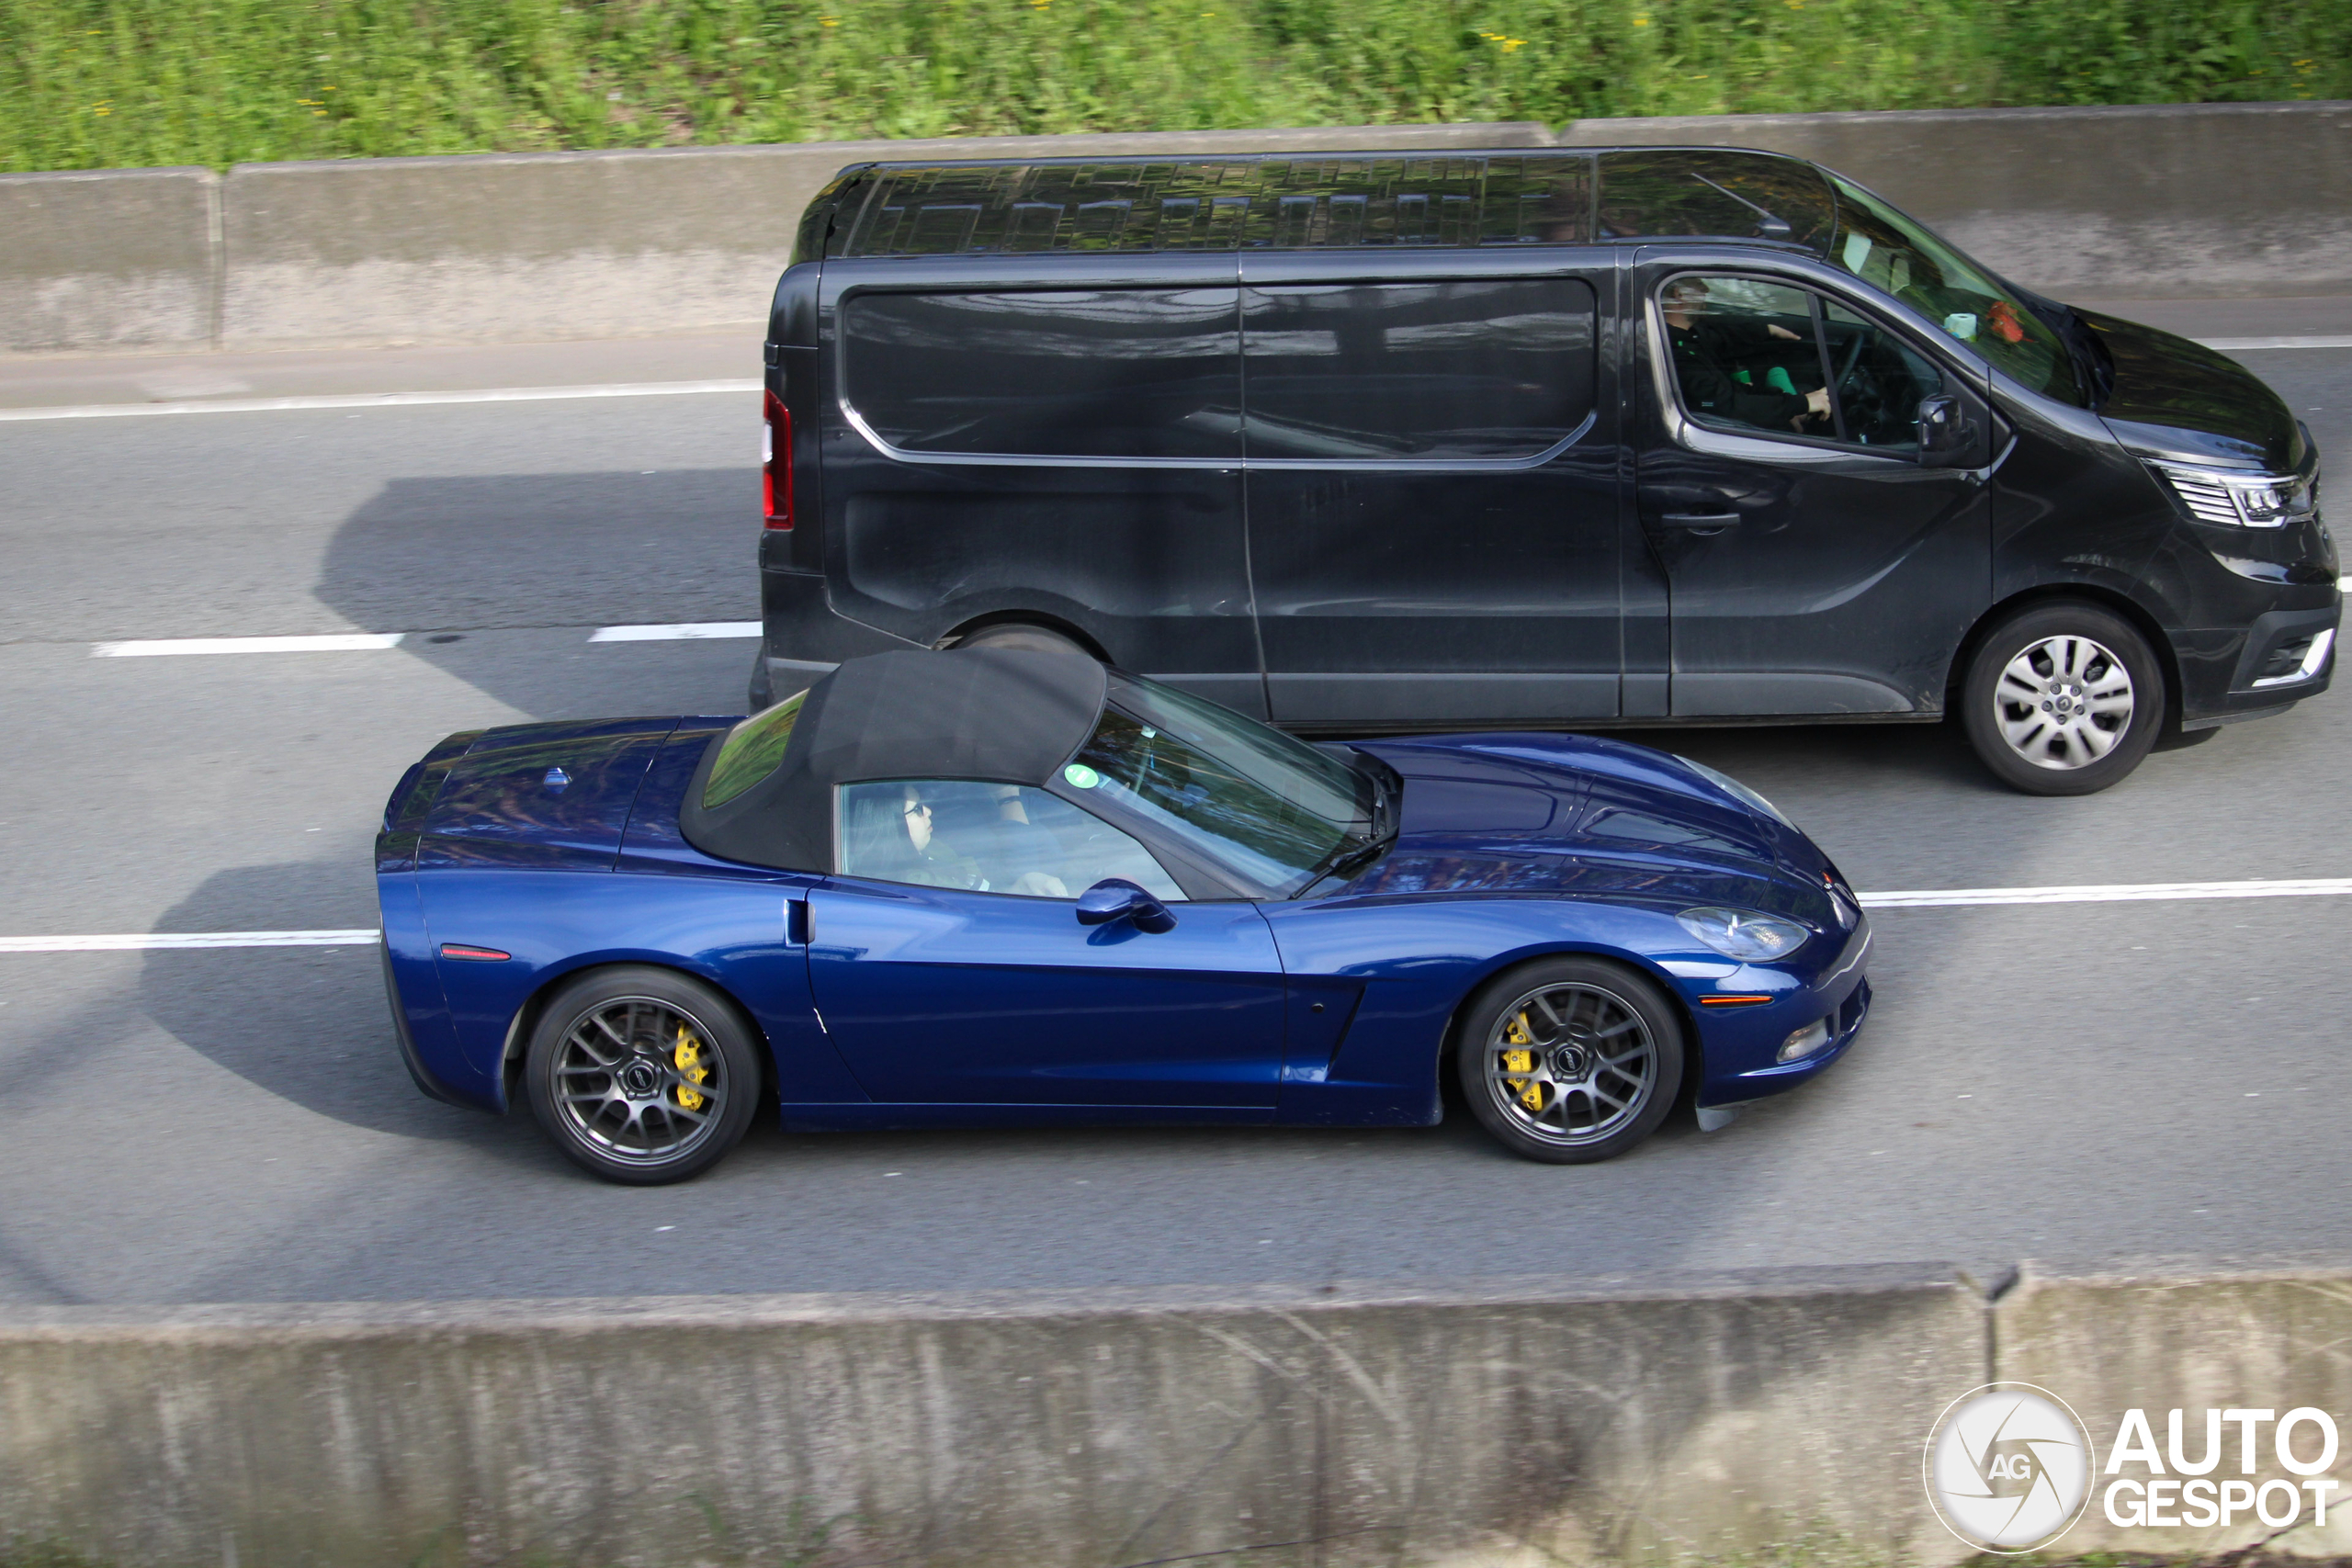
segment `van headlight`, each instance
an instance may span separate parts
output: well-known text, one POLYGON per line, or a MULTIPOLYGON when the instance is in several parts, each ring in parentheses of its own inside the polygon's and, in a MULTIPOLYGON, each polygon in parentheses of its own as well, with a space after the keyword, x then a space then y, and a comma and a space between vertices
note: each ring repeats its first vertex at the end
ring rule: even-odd
POLYGON ((1682 911, 1677 918, 1679 924, 1695 938, 1722 955, 1745 962, 1774 960, 1794 952, 1811 934, 1805 927, 1791 920, 1750 911, 1721 907, 1702 907, 1682 911))
POLYGON ((2312 479, 2175 463, 2151 464, 2191 513, 2200 521, 2223 525, 2274 529, 2313 511, 2315 487, 2312 479))

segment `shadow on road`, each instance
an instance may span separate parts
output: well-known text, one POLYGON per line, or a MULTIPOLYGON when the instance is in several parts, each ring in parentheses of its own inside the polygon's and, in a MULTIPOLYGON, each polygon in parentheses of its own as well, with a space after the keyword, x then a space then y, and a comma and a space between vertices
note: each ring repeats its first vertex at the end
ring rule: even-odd
MULTIPOLYGON (((391 479, 337 529, 322 559, 314 597, 353 626, 411 633, 401 649, 536 718, 632 711, 560 682, 551 683, 526 660, 476 658, 479 629, 758 620, 758 477, 754 469, 692 468, 648 473, 626 471, 391 479)), ((705 650, 741 669, 729 679, 728 711, 736 711, 754 649, 750 641, 728 641, 705 650)), ((707 696, 651 705, 707 708, 707 696)))
MULTIPOLYGON (((158 1027, 208 1060, 275 1096, 352 1126, 413 1139, 463 1142, 492 1154, 512 1152, 544 1164, 526 1119, 499 1119, 427 1100, 410 1080, 398 1053, 374 945, 259 950, 237 954, 233 964, 214 949, 161 949, 144 954, 139 983, 139 1004, 158 1027)), ((271 929, 287 924, 285 911, 319 908, 320 865, 291 863, 241 868, 215 874, 157 920, 155 930, 175 931, 271 929)))

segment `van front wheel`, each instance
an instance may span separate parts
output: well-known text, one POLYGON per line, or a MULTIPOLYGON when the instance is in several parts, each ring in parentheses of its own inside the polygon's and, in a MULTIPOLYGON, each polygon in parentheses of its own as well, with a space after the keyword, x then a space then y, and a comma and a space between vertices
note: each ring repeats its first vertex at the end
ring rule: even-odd
POLYGON ((1998 625, 1983 639, 1970 664, 1962 697, 1965 727, 1977 755, 1995 774, 2020 792, 2044 795, 2079 795, 2105 789, 2132 773, 2149 751, 2164 722, 2167 698, 2162 669, 2144 637, 2120 616, 2087 604, 2054 604, 2030 608, 1998 625))

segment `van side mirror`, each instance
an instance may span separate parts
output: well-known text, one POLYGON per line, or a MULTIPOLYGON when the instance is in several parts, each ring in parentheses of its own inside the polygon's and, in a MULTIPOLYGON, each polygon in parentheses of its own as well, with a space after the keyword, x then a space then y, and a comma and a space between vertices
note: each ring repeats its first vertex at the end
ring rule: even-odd
POLYGON ((1975 446, 1975 429, 1960 400, 1949 394, 1936 394, 1924 399, 1917 407, 1917 421, 1920 463, 1927 467, 1966 467, 1975 446))
POLYGON ((1076 917, 1080 923, 1090 926, 1104 925, 1127 919, 1139 931, 1157 934, 1173 931, 1177 920, 1165 906, 1136 883, 1115 877, 1103 879, 1086 890, 1077 901, 1076 917))

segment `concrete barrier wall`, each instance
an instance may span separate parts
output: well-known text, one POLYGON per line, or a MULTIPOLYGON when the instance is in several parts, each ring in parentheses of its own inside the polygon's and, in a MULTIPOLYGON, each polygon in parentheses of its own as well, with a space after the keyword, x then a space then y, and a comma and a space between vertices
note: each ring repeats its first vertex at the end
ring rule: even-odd
MULTIPOLYGON (((2324 1267, 2185 1269, 2178 1262, 2135 1269, 2063 1272, 2029 1268, 1995 1309, 1996 1356, 2000 1378, 2035 1383, 2062 1395, 2081 1417, 2098 1453, 2109 1454, 2128 1409, 2143 1410, 2175 1481, 2188 1472, 2169 1465, 2168 1412, 2182 1408, 2184 1448, 2193 1463, 2204 1459, 2207 1410, 2259 1410, 2273 1417, 2303 1406, 2329 1413, 2345 1443, 2328 1476, 2340 1485, 2323 1529, 2306 1499, 2296 1524, 2281 1530, 2243 1514, 2230 1529, 2120 1527, 2109 1522, 2099 1495, 2111 1476, 2094 1474, 2094 1501, 2060 1545, 2065 1555, 2103 1551, 2209 1556, 2268 1541, 2273 1552, 2341 1559, 2352 1555, 2352 1269, 2337 1259, 2324 1267)), ((2255 1480, 2301 1481, 2276 1461, 2273 1431, 2256 1426, 2255 1480)), ((2242 1431, 2225 1425, 2225 1446, 2208 1479, 2242 1481, 2242 1431)), ((2307 1427, 2300 1430, 2301 1458, 2316 1459, 2316 1435, 2307 1427)), ((2118 1474, 2144 1481, 2149 1469, 2128 1462, 2118 1474)))
MULTIPOLYGON (((0 1324, 0 1539, 53 1539, 127 1566, 438 1568, 537 1562, 663 1568, 763 1561, 821 1568, 907 1562, 945 1568, 1126 1568, 1180 1561, 1232 1568, 1479 1568, 1800 1561, 1830 1568, 1933 1568, 1973 1554, 1936 1521, 1922 1489, 1922 1446, 1941 1410, 1987 1381, 2030 1382, 2060 1395, 2087 1424, 2096 1473, 2133 1407, 2165 1445, 2169 1410, 2186 1410, 2189 1452, 2202 1453, 2205 1410, 2326 1411, 2345 1434, 2329 1524, 2196 1529, 2110 1525, 2098 1495, 2050 1556, 2101 1551, 2174 1557, 2247 1548, 2344 1559, 2352 1540, 2352 1265, 2058 1271, 2031 1265, 1995 1301, 1939 1266, 1799 1270, 1612 1285, 1525 1280, 1434 1289, 1295 1287, 343 1306, 11 1310, 0 1324)), ((2287 1480, 2262 1429, 2256 1474, 2287 1480)), ((2213 1479, 2239 1474, 2236 1427, 2213 1479)))
POLYGON ((0 175, 0 350, 96 350, 119 347, 206 348, 215 340, 219 280, 219 176, 206 168, 169 168, 0 175))
POLYGON ((874 158, 1096 155, 1665 142, 1759 146, 1812 156, 1874 186, 2019 280, 2067 296, 2137 299, 2352 293, 2352 103, 2314 103, 1728 117, 1576 122, 1555 134, 1536 124, 1499 124, 944 140, 239 165, 223 178, 198 169, 0 176, 0 352, 523 341, 645 335, 758 321, 803 206, 841 165, 874 158))
POLYGON ((1917 1483, 1919 1438, 1944 1401, 1981 1380, 1985 1342, 1982 1298, 1940 1269, 1830 1270, 1614 1291, 1503 1283, 1474 1292, 1278 1289, 935 1298, 815 1297, 419 1307, 16 1311, 0 1329, 0 1536, 53 1537, 119 1563, 360 1568, 469 1563, 916 1562, 944 1568, 1113 1568, 1165 1562, 1469 1568, 1702 1557, 1722 1560, 1811 1534, 1880 1565, 1964 1556, 1930 1517, 1917 1483))

